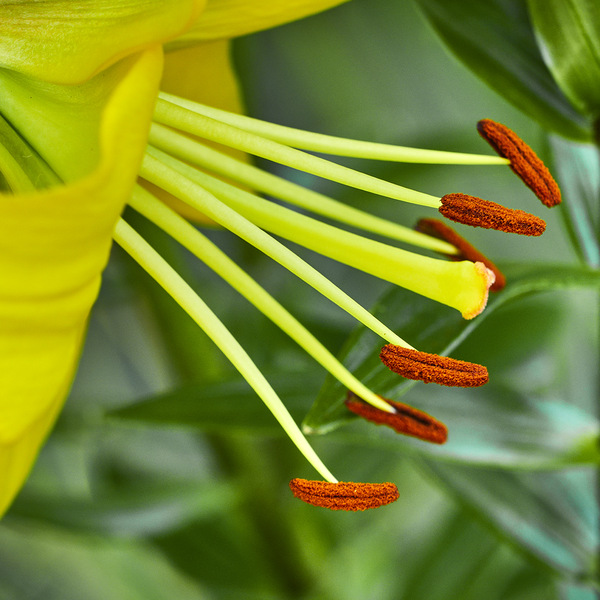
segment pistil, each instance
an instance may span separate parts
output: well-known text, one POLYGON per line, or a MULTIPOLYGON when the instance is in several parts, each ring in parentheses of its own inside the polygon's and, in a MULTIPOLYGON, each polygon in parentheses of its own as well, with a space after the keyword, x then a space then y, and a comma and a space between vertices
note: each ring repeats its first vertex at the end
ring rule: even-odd
POLYGON ((504 288, 506 283, 505 277, 498 267, 487 257, 445 223, 437 219, 420 219, 417 224, 416 229, 424 233, 446 241, 455 248, 457 252, 447 256, 452 260, 468 260, 472 262, 480 262, 495 274, 495 282, 490 286, 490 291, 498 291, 504 288))
POLYGON ((199 171, 150 147, 141 170, 143 176, 170 192, 230 230, 237 229, 236 233, 256 246, 257 231, 250 232, 249 223, 284 237, 322 254, 455 308, 466 318, 472 318, 481 312, 486 305, 488 288, 493 281, 493 274, 481 264, 467 261, 453 263, 416 254, 339 229, 284 208, 199 171), (235 227, 243 215, 244 228, 235 227))

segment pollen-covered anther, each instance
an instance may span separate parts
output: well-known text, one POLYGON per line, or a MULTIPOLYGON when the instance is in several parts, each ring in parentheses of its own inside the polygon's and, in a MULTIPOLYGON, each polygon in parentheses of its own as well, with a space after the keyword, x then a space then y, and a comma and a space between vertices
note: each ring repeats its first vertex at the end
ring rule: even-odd
POLYGON ((522 139, 506 126, 488 119, 484 119, 478 122, 477 127, 479 133, 499 155, 509 160, 511 168, 548 208, 561 203, 561 192, 556 182, 543 162, 536 154, 522 139))
POLYGON ((396 501, 399 497, 399 491, 394 483, 369 483, 339 482, 335 483, 295 478, 289 484, 294 496, 311 505, 328 508, 332 510, 361 511, 386 505, 396 501))
POLYGON ((495 282, 490 286, 490 291, 498 291, 504 288, 506 284, 505 277, 498 267, 487 257, 456 232, 450 227, 440 220, 428 218, 419 220, 415 228, 422 233, 444 240, 453 245, 458 250, 458 254, 452 255, 447 255, 451 259, 456 261, 461 260, 468 260, 472 262, 481 262, 495 274, 495 282))
POLYGON ((478 387, 488 382, 489 378, 487 368, 477 364, 423 352, 387 343, 380 352, 380 358, 387 367, 394 372, 409 379, 420 380, 426 383, 432 382, 451 387, 478 387))
POLYGON ((351 392, 349 392, 345 403, 349 410, 371 422, 389 426, 398 433, 418 438, 433 443, 442 444, 447 441, 448 431, 445 425, 428 414, 408 405, 382 398, 386 402, 395 409, 395 413, 388 413, 370 405, 351 392))
POLYGON ((441 205, 438 210, 444 216, 453 221, 473 226, 530 236, 539 236, 545 231, 546 225, 545 221, 524 211, 516 209, 510 209, 496 203, 472 196, 459 193, 446 194, 441 199, 441 205))

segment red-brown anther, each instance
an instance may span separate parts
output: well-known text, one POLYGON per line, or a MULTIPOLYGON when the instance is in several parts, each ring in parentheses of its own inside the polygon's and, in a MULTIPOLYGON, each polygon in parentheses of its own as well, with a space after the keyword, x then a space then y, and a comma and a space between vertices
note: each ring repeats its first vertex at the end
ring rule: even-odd
POLYGON ((536 195, 546 206, 551 207, 561 203, 561 192, 556 182, 545 165, 532 149, 518 136, 510 129, 502 124, 484 118, 477 125, 478 132, 492 147, 499 155, 510 160, 510 167, 536 195))
POLYGON ((453 387, 478 387, 488 382, 489 378, 487 369, 481 365, 406 348, 388 343, 380 352, 380 359, 389 369, 404 377, 415 380, 420 380, 426 383, 434 382, 443 385, 453 387))
POLYGON ((349 392, 345 403, 349 410, 362 417, 377 424, 387 425, 399 433, 442 445, 447 441, 448 431, 445 425, 428 414, 405 404, 382 398, 395 409, 395 413, 388 413, 370 405, 351 392, 349 392))
POLYGON ((446 255, 453 260, 468 260, 472 262, 481 262, 495 274, 495 282, 490 286, 490 291, 499 291, 505 287, 506 280, 503 274, 495 264, 450 227, 439 219, 420 219, 417 224, 416 229, 421 232, 436 238, 444 240, 456 247, 460 253, 453 255, 446 255))
POLYGON ((289 484, 294 496, 311 505, 328 508, 332 510, 363 511, 367 509, 379 507, 396 501, 399 497, 399 491, 394 483, 365 483, 343 482, 334 483, 294 478, 289 484))
POLYGON ((442 204, 438 210, 442 215, 451 220, 468 225, 524 235, 535 236, 541 235, 546 227, 545 221, 524 211, 516 209, 509 209, 493 202, 487 201, 480 198, 459 193, 446 194, 441 199, 442 204))

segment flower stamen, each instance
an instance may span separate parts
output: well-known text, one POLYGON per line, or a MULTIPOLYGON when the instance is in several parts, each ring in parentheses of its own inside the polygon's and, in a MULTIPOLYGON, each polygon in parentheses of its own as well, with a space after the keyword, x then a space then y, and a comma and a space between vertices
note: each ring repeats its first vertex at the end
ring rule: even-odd
POLYGON ((417 224, 416 229, 421 232, 446 241, 459 251, 456 254, 448 255, 451 260, 468 260, 472 262, 481 262, 495 274, 495 282, 490 286, 490 291, 498 291, 504 288, 506 283, 505 277, 498 267, 487 257, 445 223, 437 219, 428 219, 420 219, 417 224))
MULTIPOLYGON (((386 404, 355 377, 296 319, 262 287, 239 266, 205 236, 174 211, 163 204, 144 188, 137 186, 130 201, 130 206, 150 220, 179 242, 216 273, 220 276, 286 333, 329 372, 347 387, 384 411, 391 410, 386 404)), ((365 316, 366 323, 374 323, 382 332, 389 331, 389 336, 403 342, 374 317, 348 296, 347 303, 355 305, 355 312, 365 316)), ((343 291, 330 284, 338 297, 345 296, 343 291)), ((307 271, 313 268, 305 264, 307 271)), ((297 262, 302 262, 297 256, 297 262)))
POLYGON ((488 382, 489 378, 487 370, 484 366, 451 358, 409 349, 389 344, 381 349, 380 358, 387 367, 394 372, 409 379, 422 381, 426 383, 432 382, 451 387, 478 387, 488 382))
POLYGON ((330 482, 338 482, 310 445, 287 409, 261 372, 236 339, 211 310, 195 292, 171 266, 130 226, 120 218, 113 233, 114 239, 189 315, 214 342, 221 350, 263 401, 296 446, 318 473, 330 482))
POLYGON ((344 482, 333 483, 295 478, 289 484, 294 496, 309 504, 334 510, 357 511, 363 511, 367 509, 375 508, 392 503, 399 498, 399 491, 394 483, 366 483, 344 482))
POLYGON ((543 162, 531 148, 516 134, 506 126, 488 119, 478 121, 477 128, 479 133, 499 155, 510 160, 510 167, 547 207, 555 206, 561 202, 561 192, 556 182, 543 162))
POLYGON ((241 114, 234 113, 161 92, 159 98, 194 112, 282 144, 295 148, 339 156, 408 163, 431 164, 480 165, 505 165, 509 163, 508 159, 496 156, 443 151, 416 148, 336 137, 275 124, 241 114))
POLYGON ((182 130, 207 140, 225 145, 320 177, 375 194, 407 202, 435 208, 439 207, 439 199, 431 195, 406 188, 382 179, 368 175, 336 163, 256 135, 194 112, 159 98, 156 105, 154 120, 159 123, 182 130))
POLYGON ((438 444, 442 444, 447 441, 448 431, 445 425, 428 414, 406 404, 382 398, 394 409, 394 413, 384 412, 366 403, 353 393, 349 391, 345 404, 350 411, 374 423, 385 425, 392 428, 398 433, 418 438, 422 440, 438 444))
POLYGON ((153 123, 150 131, 149 144, 181 160, 243 185, 254 191, 261 192, 329 218, 363 230, 420 247, 449 255, 457 251, 449 244, 434 240, 407 227, 358 209, 259 168, 217 150, 157 123, 153 123))
POLYGON ((460 193, 446 194, 441 199, 442 204, 439 208, 439 212, 448 219, 464 224, 472 226, 531 236, 539 236, 545 231, 546 225, 545 221, 524 211, 516 209, 510 209, 496 203, 460 193))

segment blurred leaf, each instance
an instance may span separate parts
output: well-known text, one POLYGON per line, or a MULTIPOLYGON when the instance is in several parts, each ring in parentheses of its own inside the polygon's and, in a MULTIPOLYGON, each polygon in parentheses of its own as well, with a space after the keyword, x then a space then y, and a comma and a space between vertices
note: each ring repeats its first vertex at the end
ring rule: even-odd
POLYGON ((237 494, 231 485, 213 481, 204 484, 161 483, 160 487, 152 488, 137 486, 135 490, 125 491, 106 491, 90 500, 76 499, 60 494, 55 495, 24 493, 11 509, 12 515, 41 520, 68 528, 100 532, 122 537, 155 535, 184 525, 199 518, 209 518, 217 513, 231 509, 237 503, 237 494))
MULTIPOLYGON (((217 592, 219 600, 236 600, 241 598, 251 600, 275 600, 301 597, 297 588, 302 586, 303 564, 294 560, 295 556, 290 554, 290 544, 285 532, 276 525, 271 531, 265 530, 252 512, 243 507, 243 509, 217 515, 213 518, 192 523, 182 529, 164 533, 155 539, 155 543, 177 568, 195 580, 217 592), (286 561, 292 561, 292 572, 282 568, 286 561), (291 578, 291 582, 286 586, 286 578, 291 578), (289 586, 292 590, 285 590, 289 586)), ((278 513, 278 498, 272 498, 260 507, 267 523, 273 513, 278 513)))
POLYGON ((600 11, 597 3, 589 0, 527 0, 534 28, 544 52, 547 63, 558 85, 579 111, 596 119, 600 116, 600 11))
MULTIPOLYGON (((522 469, 559 468, 563 466, 598 462, 600 458, 598 446, 599 423, 595 418, 572 404, 555 401, 542 401, 492 383, 478 390, 451 389, 435 386, 435 396, 430 395, 430 387, 419 383, 412 393, 410 403, 444 421, 450 428, 449 442, 441 446, 430 444, 361 422, 355 428, 339 430, 327 438, 332 441, 350 442, 362 446, 366 445, 402 453, 416 452, 443 460, 522 469)), ((239 431, 260 435, 284 436, 284 432, 241 377, 237 375, 218 384, 188 385, 157 397, 150 398, 110 413, 111 418, 139 423, 200 429, 205 431, 227 433, 239 431)), ((297 373, 279 372, 268 376, 296 420, 301 420, 317 391, 316 385, 323 375, 322 369, 297 373)), ((542 334, 552 331, 547 327, 548 312, 542 313, 538 304, 528 310, 506 315, 509 320, 532 320, 534 315, 540 317, 540 331, 524 336, 529 345, 517 340, 519 354, 511 353, 511 361, 522 361, 532 351, 531 344, 539 345, 542 334)), ((499 352, 503 357, 505 352, 501 344, 496 343, 499 352)), ((394 386, 398 381, 398 376, 391 374, 394 386)), ((506 323, 498 325, 505 331, 506 323)), ((347 412, 343 407, 343 419, 347 412)))
POLYGON ((508 101, 537 121, 545 128, 569 138, 583 140, 591 138, 590 126, 574 109, 556 84, 541 55, 528 16, 525 0, 418 0, 416 0, 446 45, 480 78, 508 101))
POLYGON ((451 390, 440 388, 433 398, 423 390, 411 396, 411 404, 433 414, 449 427, 449 440, 443 445, 430 444, 407 436, 399 435, 386 427, 374 427, 371 423, 361 422, 359 426, 337 430, 327 435, 328 440, 376 447, 386 452, 413 453, 443 461, 468 463, 473 465, 525 470, 536 469, 555 469, 570 465, 600 463, 600 451, 598 446, 600 426, 595 418, 576 407, 566 403, 529 399, 522 395, 490 384, 474 398, 469 396, 469 390, 451 390))
POLYGON ((596 590, 592 589, 592 588, 569 584, 561 585, 561 600, 597 600, 598 596, 596 590))
MULTIPOLYGON (((392 329, 421 351, 445 355, 451 352, 494 311, 506 303, 532 294, 546 291, 579 287, 600 288, 600 272, 577 266, 538 264, 534 265, 514 264, 503 268, 508 283, 505 289, 491 296, 484 312, 473 320, 465 320, 456 312, 435 302, 429 301, 401 288, 393 288, 381 298, 372 312, 392 329)), ((361 326, 357 328, 342 351, 340 359, 358 378, 377 393, 392 399, 398 399, 418 383, 401 378, 383 365, 378 357, 382 341, 369 330, 361 326)), ((325 433, 352 419, 344 404, 346 390, 335 378, 329 377, 304 422, 304 427, 312 433, 325 433)))
MULTIPOLYGON (((170 392, 146 399, 108 414, 109 418, 148 423, 198 428, 206 431, 230 433, 236 431, 250 431, 254 434, 271 435, 282 435, 284 431, 256 394, 242 377, 236 374, 231 379, 212 384, 189 384, 170 392)), ((315 371, 295 373, 280 372, 272 374, 266 373, 267 378, 284 401, 291 414, 297 421, 301 420, 317 392, 319 382, 323 376, 323 371, 315 369, 315 371)))
MULTIPOLYGON (((394 460, 395 465, 401 464, 402 468, 396 470, 393 479, 399 483, 400 499, 387 509, 373 512, 357 526, 355 518, 336 524, 340 531, 334 552, 323 549, 323 555, 318 557, 318 590, 329 590, 329 595, 312 593, 308 598, 402 600, 559 600, 552 573, 498 537, 453 498, 412 460, 394 460), (393 574, 382 578, 381 573, 393 574)), ((294 523, 310 538, 310 512, 299 510, 294 523)), ((332 524, 340 521, 340 516, 330 520, 332 524)))
POLYGON ((422 461, 425 466, 447 487, 496 530, 552 569, 575 582, 587 583, 597 575, 594 570, 597 553, 599 549, 598 532, 598 508, 593 491, 594 471, 574 470, 544 473, 520 473, 437 463, 433 461, 422 461))
POLYGON ((495 600, 525 598, 543 598, 547 600, 558 597, 548 578, 544 578, 538 570, 526 567, 520 558, 483 531, 481 526, 460 511, 455 517, 443 523, 438 522, 438 533, 435 546, 428 546, 428 552, 421 554, 415 564, 411 565, 408 578, 398 599, 405 600, 446 600, 450 598, 464 600, 495 600), (515 578, 519 578, 519 586, 512 585, 515 578), (463 552, 467 547, 470 552, 463 552))
POLYGON ((563 217, 569 235, 582 260, 591 267, 599 268, 600 264, 600 249, 597 235, 599 219, 600 179, 600 158, 597 147, 567 141, 557 136, 551 136, 550 141, 555 164, 560 179, 562 191, 565 200, 559 208, 563 217))
POLYGON ((21 525, 13 520, 13 524, 0 527, 0 592, 5 591, 8 598, 23 600, 108 600, 171 600, 176 597, 188 600, 207 600, 210 596, 179 573, 159 552, 144 544, 86 536, 68 534, 49 528, 45 529, 21 525))

